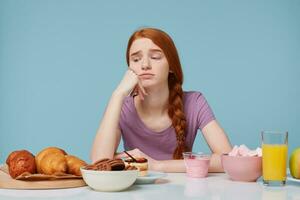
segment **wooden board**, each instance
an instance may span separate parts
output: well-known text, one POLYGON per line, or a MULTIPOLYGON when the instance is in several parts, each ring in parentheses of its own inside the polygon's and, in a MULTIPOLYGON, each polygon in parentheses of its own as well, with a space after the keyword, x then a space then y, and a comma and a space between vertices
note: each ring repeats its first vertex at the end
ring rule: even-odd
POLYGON ((0 188, 11 189, 55 189, 68 188, 72 188, 86 186, 86 183, 82 180, 84 179, 69 179, 53 180, 33 181, 28 181, 16 180, 12 178, 11 178, 9 174, 1 170, 0 171, 0 188))
MULTIPOLYGON (((24 172, 24 173, 20 175, 15 178, 16 180, 31 181, 38 181, 51 180, 68 179, 82 179, 82 176, 77 176, 70 174, 61 174, 55 175, 37 174, 33 174, 26 172, 24 172)), ((4 171, 5 173, 9 174, 9 170, 7 165, 5 163, 4 165, 0 166, 0 170, 4 171)))

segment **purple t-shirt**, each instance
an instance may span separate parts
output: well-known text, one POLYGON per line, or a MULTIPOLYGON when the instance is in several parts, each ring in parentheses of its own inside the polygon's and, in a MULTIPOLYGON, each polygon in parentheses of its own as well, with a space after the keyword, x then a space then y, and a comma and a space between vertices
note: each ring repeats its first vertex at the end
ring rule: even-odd
MULTIPOLYGON (((144 153, 153 158, 159 160, 167 160, 172 159, 173 153, 177 145, 176 138, 176 134, 173 126, 171 126, 162 131, 158 132, 153 131, 148 128, 142 121, 139 117, 134 104, 134 100, 132 96, 130 96, 125 98, 122 107, 119 125, 120 128, 125 150, 130 150, 136 148, 140 149, 144 153)), ((196 136, 198 128, 202 130, 210 121, 215 119, 214 115, 211 109, 204 96, 199 92, 184 92, 183 100, 185 117, 186 117, 186 144, 191 150, 196 136)))

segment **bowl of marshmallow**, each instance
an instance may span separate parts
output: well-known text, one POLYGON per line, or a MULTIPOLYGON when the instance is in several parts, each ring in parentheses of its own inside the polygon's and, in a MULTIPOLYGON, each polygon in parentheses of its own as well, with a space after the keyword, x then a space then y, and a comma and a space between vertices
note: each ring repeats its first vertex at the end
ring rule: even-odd
POLYGON ((228 154, 224 154, 221 156, 221 160, 224 171, 229 175, 230 179, 236 181, 255 182, 262 174, 262 151, 259 147, 254 150, 249 149, 246 145, 242 145, 238 146, 234 146, 234 148, 228 154))

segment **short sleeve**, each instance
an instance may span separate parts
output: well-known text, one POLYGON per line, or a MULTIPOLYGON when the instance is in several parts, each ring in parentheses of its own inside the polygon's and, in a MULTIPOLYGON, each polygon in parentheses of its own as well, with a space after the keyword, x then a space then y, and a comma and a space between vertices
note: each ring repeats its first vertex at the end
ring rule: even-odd
POLYGON ((199 129, 200 127, 201 131, 207 124, 213 120, 215 120, 215 117, 213 112, 211 108, 203 94, 199 93, 196 93, 195 96, 196 96, 195 101, 195 109, 197 117, 197 123, 199 129))
POLYGON ((131 101, 130 97, 126 97, 123 101, 122 107, 121 110, 119 122, 118 125, 119 123, 119 128, 121 131, 122 132, 124 125, 126 122, 126 118, 127 120, 126 116, 131 112, 132 108, 131 101))

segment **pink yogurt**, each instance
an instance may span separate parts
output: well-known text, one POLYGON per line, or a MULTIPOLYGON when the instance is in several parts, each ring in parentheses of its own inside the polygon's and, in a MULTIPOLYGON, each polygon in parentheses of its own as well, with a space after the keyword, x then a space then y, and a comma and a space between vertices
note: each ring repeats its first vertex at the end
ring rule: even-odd
POLYGON ((210 156, 201 153, 185 152, 184 151, 183 155, 186 168, 186 173, 188 177, 198 178, 202 178, 207 177, 210 160, 210 156))

